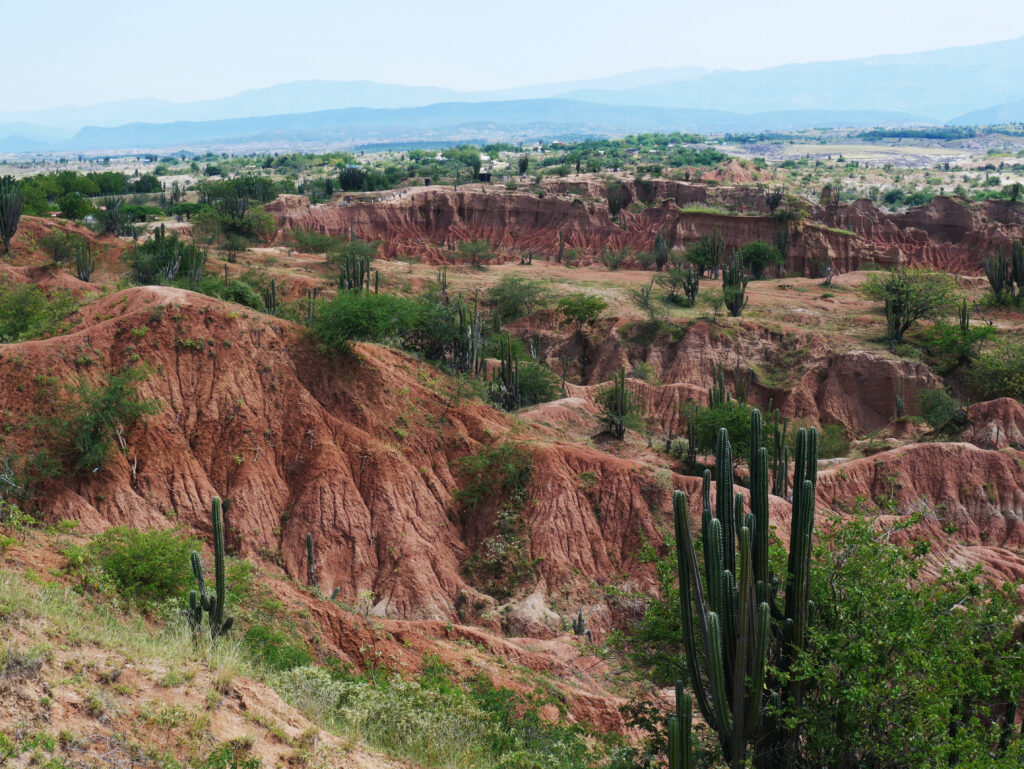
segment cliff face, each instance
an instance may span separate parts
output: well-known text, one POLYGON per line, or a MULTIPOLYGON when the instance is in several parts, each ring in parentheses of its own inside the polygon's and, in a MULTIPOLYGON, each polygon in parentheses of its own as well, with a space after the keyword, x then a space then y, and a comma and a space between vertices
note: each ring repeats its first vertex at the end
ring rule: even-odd
MULTIPOLYGON (((777 225, 768 215, 736 215, 681 209, 676 198, 686 199, 690 193, 677 190, 675 197, 652 195, 658 202, 636 213, 623 211, 614 222, 605 202, 513 192, 498 194, 430 188, 408 193, 398 199, 342 205, 335 203, 312 206, 304 196, 282 196, 267 206, 283 230, 300 228, 332 235, 353 235, 364 240, 382 240, 380 254, 387 259, 410 255, 435 263, 452 262, 456 245, 463 240, 486 239, 501 254, 526 251, 551 259, 558 257, 561 239, 565 249, 578 250, 580 264, 592 263, 603 250, 652 251, 657 233, 662 230, 671 245, 682 247, 718 229, 730 250, 757 239, 771 242, 777 225)), ((810 276, 818 275, 829 254, 836 268, 847 272, 880 255, 860 238, 811 224, 794 229, 786 269, 810 276)), ((707 195, 693 195, 701 202, 709 202, 707 195)))
MULTIPOLYGON (((382 241, 381 254, 388 259, 410 254, 439 264, 450 261, 458 241, 484 238, 503 255, 528 250, 550 259, 559 255, 559 233, 565 248, 578 250, 581 263, 588 263, 605 249, 652 250, 657 231, 662 231, 672 246, 684 247, 704 234, 720 231, 729 250, 758 239, 772 243, 778 225, 769 215, 761 191, 754 187, 721 187, 665 180, 619 180, 625 207, 614 222, 607 207, 608 182, 595 176, 544 180, 544 197, 519 191, 483 192, 468 184, 458 191, 437 187, 415 189, 378 202, 335 203, 313 206, 302 196, 282 196, 268 206, 282 229, 302 228, 334 235, 354 234, 361 239, 382 241), (732 213, 690 209, 702 207, 718 208, 732 213)), ((806 208, 807 217, 793 229, 785 269, 809 277, 819 276, 828 260, 839 273, 858 269, 867 262, 921 264, 964 274, 981 274, 983 258, 1024 234, 1024 214, 999 201, 973 205, 951 197, 938 197, 927 205, 897 215, 884 212, 865 199, 830 212, 814 204, 806 208)))

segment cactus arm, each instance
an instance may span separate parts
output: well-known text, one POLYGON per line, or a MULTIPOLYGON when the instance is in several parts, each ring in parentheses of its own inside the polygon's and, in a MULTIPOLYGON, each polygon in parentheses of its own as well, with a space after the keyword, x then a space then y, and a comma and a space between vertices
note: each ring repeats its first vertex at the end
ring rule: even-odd
POLYGON ((681 613, 684 647, 691 686, 697 699, 698 708, 711 728, 717 728, 717 723, 705 688, 698 661, 698 648, 693 629, 693 611, 695 607, 701 632, 701 647, 706 655, 710 647, 707 610, 696 554, 689 526, 687 495, 680 491, 674 491, 673 500, 681 613))
POLYGON ((711 683, 712 702, 715 715, 718 722, 716 730, 720 736, 723 746, 730 744, 732 731, 731 715, 728 708, 722 649, 722 634, 718 615, 714 612, 708 612, 708 621, 710 646, 709 653, 709 675, 711 683))
POLYGON ((765 602, 758 604, 756 638, 753 662, 750 673, 750 680, 748 689, 747 710, 745 715, 746 735, 749 739, 758 725, 763 697, 765 677, 765 670, 770 629, 769 625, 770 617, 769 605, 765 602))

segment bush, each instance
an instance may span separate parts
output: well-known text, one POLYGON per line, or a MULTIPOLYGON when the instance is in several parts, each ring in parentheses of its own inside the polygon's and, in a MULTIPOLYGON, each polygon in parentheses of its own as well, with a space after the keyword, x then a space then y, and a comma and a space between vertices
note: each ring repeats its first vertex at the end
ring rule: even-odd
POLYGON ((77 310, 78 303, 68 290, 58 289, 48 295, 32 283, 13 283, 7 277, 0 282, 0 344, 47 337, 64 332, 68 326, 66 319, 77 310))
MULTIPOLYGON (((818 456, 822 459, 826 459, 849 456, 850 440, 847 435, 845 427, 839 424, 826 424, 820 428, 818 443, 818 456)), ((795 435, 796 431, 792 430, 791 435, 795 435)))
POLYGON ((404 333, 420 325, 423 308, 418 300, 390 294, 375 294, 359 291, 340 291, 336 298, 321 307, 313 325, 313 333, 327 348, 335 350, 345 349, 352 340, 400 344, 400 339, 404 333))
POLYGON ((974 390, 984 399, 992 399, 1000 397, 1011 397, 1024 402, 1024 343, 1019 339, 1002 339, 991 348, 981 353, 973 363, 969 372, 969 380, 974 390))
POLYGON ((285 671, 312 664, 313 658, 304 644, 291 642, 288 636, 274 628, 261 624, 253 624, 244 636, 243 643, 255 661, 270 670, 277 671, 285 671))
POLYGON ((577 328, 581 329, 584 324, 593 325, 607 307, 608 303, 600 297, 584 293, 573 293, 560 298, 557 303, 558 309, 565 319, 576 324, 577 328))
POLYGON ((376 683, 363 677, 334 677, 319 667, 298 668, 278 677, 274 684, 287 701, 336 733, 362 741, 397 758, 432 767, 465 767, 469 769, 580 769, 600 763, 599 742, 591 751, 585 730, 577 724, 550 723, 540 716, 541 705, 560 704, 550 698, 522 695, 493 685, 482 675, 462 685, 438 661, 429 658, 419 680, 405 680, 397 676, 376 676, 376 683))
POLYGON ((505 275, 488 291, 487 300, 502 322, 508 322, 530 315, 548 305, 550 297, 548 290, 540 281, 530 280, 519 276, 505 275))
POLYGON ((718 406, 699 409, 691 416, 694 432, 695 449, 704 454, 713 452, 716 437, 720 428, 724 427, 728 429, 734 457, 745 457, 749 455, 750 407, 735 400, 730 400, 718 406))
POLYGON ((520 361, 518 370, 519 384, 519 395, 522 406, 529 406, 553 400, 561 396, 561 385, 559 377, 545 365, 531 360, 520 361))
MULTIPOLYGON (((138 383, 149 375, 144 368, 129 368, 116 372, 108 372, 101 383, 93 386, 81 376, 75 384, 66 386, 66 394, 62 396, 59 392, 46 393, 53 414, 33 420, 61 463, 71 467, 72 473, 94 472, 104 467, 119 430, 126 432, 141 418, 158 410, 157 402, 142 399, 137 392, 138 383)), ((50 467, 48 472, 55 472, 58 468, 50 467)), ((47 464, 45 457, 41 457, 42 463, 47 464)))
POLYGON ((931 271, 925 268, 896 267, 888 272, 870 275, 861 290, 867 297, 891 308, 892 321, 889 336, 890 345, 902 342, 904 333, 918 320, 927 319, 938 320, 951 314, 960 300, 960 292, 955 278, 948 273, 931 271))
POLYGON ((495 259, 497 255, 493 251, 490 244, 487 240, 479 239, 481 240, 463 241, 458 244, 456 254, 457 258, 467 262, 472 266, 479 269, 483 268, 484 264, 495 259))
POLYGON ((127 527, 114 527, 97 536, 86 546, 86 565, 90 562, 99 567, 111 580, 123 596, 143 604, 152 604, 184 596, 195 584, 190 565, 190 552, 202 550, 199 540, 183 535, 179 530, 145 531, 127 527))
POLYGON ((741 263, 750 270, 754 278, 758 280, 762 279, 765 269, 769 267, 778 265, 784 262, 783 256, 779 249, 762 241, 755 241, 746 244, 739 249, 738 253, 741 263))
POLYGON ((941 430, 947 426, 958 427, 963 425, 966 421, 966 413, 960 404, 942 388, 923 390, 919 396, 919 407, 920 415, 929 426, 936 430, 941 430))

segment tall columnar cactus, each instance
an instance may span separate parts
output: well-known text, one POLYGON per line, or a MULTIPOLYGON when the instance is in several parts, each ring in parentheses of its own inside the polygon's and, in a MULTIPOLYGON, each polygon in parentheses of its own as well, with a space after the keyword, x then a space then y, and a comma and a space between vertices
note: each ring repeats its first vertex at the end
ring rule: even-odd
POLYGON ((738 254, 734 254, 732 260, 722 267, 722 287, 724 302, 732 317, 739 317, 749 300, 745 293, 749 278, 738 254))
POLYGON ((215 594, 211 597, 207 591, 201 558, 199 552, 192 552, 190 558, 192 570, 197 583, 198 590, 191 591, 189 597, 189 608, 183 611, 194 634, 198 634, 201 629, 203 612, 207 614, 211 640, 216 641, 218 637, 227 633, 233 625, 234 618, 230 616, 225 617, 224 612, 226 601, 226 587, 224 541, 221 502, 220 498, 214 497, 212 503, 212 522, 214 542, 215 572, 215 594))
POLYGON ((772 488, 771 493, 776 496, 787 498, 789 486, 789 449, 787 443, 788 419, 782 419, 779 410, 775 409, 772 413, 773 427, 773 443, 774 455, 772 459, 772 488))
POLYGON ((9 253, 10 243, 16 232, 19 224, 23 206, 23 199, 16 182, 12 176, 0 177, 0 238, 2 242, 5 254, 9 253))
POLYGON ((341 264, 341 270, 338 281, 339 290, 352 291, 369 291, 371 278, 370 258, 366 256, 361 257, 353 254, 346 254, 341 264))
POLYGON ((263 290, 263 298, 267 314, 276 315, 278 307, 277 303, 276 284, 276 279, 272 279, 268 285, 263 290))
POLYGON ((306 539, 307 561, 307 572, 308 582, 310 586, 316 588, 318 585, 316 578, 316 568, 314 547, 313 534, 307 533, 306 539))
MULTIPOLYGON (((769 568, 768 549, 769 516, 768 451, 762 444, 761 413, 755 409, 751 414, 750 511, 744 515, 744 497, 733 492, 733 454, 727 430, 721 429, 716 439, 714 504, 712 508, 711 470, 704 471, 702 529, 703 570, 698 560, 690 529, 686 494, 676 491, 674 503, 682 631, 690 683, 701 714, 719 738, 724 757, 736 769, 745 765, 749 742, 755 741, 754 765, 768 767, 783 766, 796 739, 785 723, 762 708, 766 693, 774 704, 798 703, 801 696, 800 682, 786 676, 798 652, 805 648, 809 606, 809 573, 817 458, 817 431, 801 429, 797 435, 791 539, 783 608, 775 604, 779 582, 769 568), (768 661, 781 675, 769 679, 765 673, 768 661)), ((672 745, 682 745, 686 705, 682 703, 671 733, 672 745)))
POLYGON ((726 387, 725 380, 724 368, 715 364, 713 368, 712 385, 709 391, 709 407, 714 408, 722 406, 730 400, 730 396, 726 387))
POLYGON ((491 397, 505 409, 511 411, 518 409, 522 404, 519 376, 519 360, 509 335, 505 334, 500 338, 499 367, 494 378, 491 383, 491 397))
POLYGON ((694 265, 688 265, 683 272, 683 285, 682 283, 683 292, 686 297, 690 307, 695 307, 700 285, 700 272, 694 265))
POLYGON ((624 366, 615 376, 612 387, 605 396, 606 400, 604 407, 604 418, 609 432, 618 440, 623 440, 625 436, 631 407, 630 398, 626 384, 626 374, 624 366))
POLYGON ((654 243, 656 264, 656 270, 661 271, 669 261, 669 244, 662 230, 659 229, 656 234, 654 243))

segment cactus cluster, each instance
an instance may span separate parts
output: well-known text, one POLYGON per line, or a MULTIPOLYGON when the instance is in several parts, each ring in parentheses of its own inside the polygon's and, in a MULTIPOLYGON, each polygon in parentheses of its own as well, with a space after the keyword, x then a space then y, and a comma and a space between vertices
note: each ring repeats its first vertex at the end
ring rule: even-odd
POLYGON ((992 291, 999 303, 1007 302, 1020 303, 1024 298, 1024 241, 1017 240, 1012 243, 1009 254, 1004 251, 990 256, 984 261, 984 269, 992 291))
MULTIPOLYGON (((778 602, 780 583, 769 567, 768 449, 763 445, 761 412, 754 410, 750 416, 750 512, 744 513, 744 495, 734 494, 732 448, 725 428, 716 436, 714 507, 711 492, 712 471, 706 469, 703 480, 702 548, 703 564, 699 562, 690 529, 686 494, 678 491, 673 495, 682 631, 690 683, 703 718, 717 734, 726 761, 736 769, 746 764, 749 742, 755 743, 755 766, 784 766, 795 739, 784 723, 764 710, 766 692, 775 712, 780 704, 798 702, 801 695, 800 682, 786 676, 798 651, 804 649, 810 609, 809 576, 817 461, 817 431, 801 429, 797 434, 791 540, 782 607, 778 602), (778 674, 769 678, 766 671, 769 661, 778 674)), ((670 765, 684 766, 690 751, 681 750, 688 740, 688 709, 683 697, 670 732, 670 765)))
POLYGON ((189 597, 189 608, 182 611, 193 634, 197 639, 201 630, 203 617, 205 611, 212 642, 232 629, 234 620, 233 616, 225 616, 226 592, 225 559, 221 501, 219 497, 214 497, 212 503, 212 522, 214 541, 215 573, 215 595, 208 594, 201 558, 199 552, 192 552, 190 558, 192 571, 197 582, 198 590, 191 590, 189 597))
POLYGON ((583 612, 583 607, 581 606, 577 616, 572 622, 572 627, 574 635, 584 637, 586 637, 589 643, 593 644, 593 635, 591 630, 587 627, 583 612))
POLYGON ((359 256, 352 254, 346 254, 344 259, 341 263, 341 270, 338 281, 339 290, 350 291, 370 291, 372 282, 375 293, 379 293, 379 272, 371 269, 371 260, 369 256, 359 256))
POLYGON ((519 362, 518 357, 509 335, 503 335, 500 339, 499 366, 491 382, 489 387, 492 400, 500 404, 505 410, 513 411, 519 408, 522 404, 519 379, 519 362))

